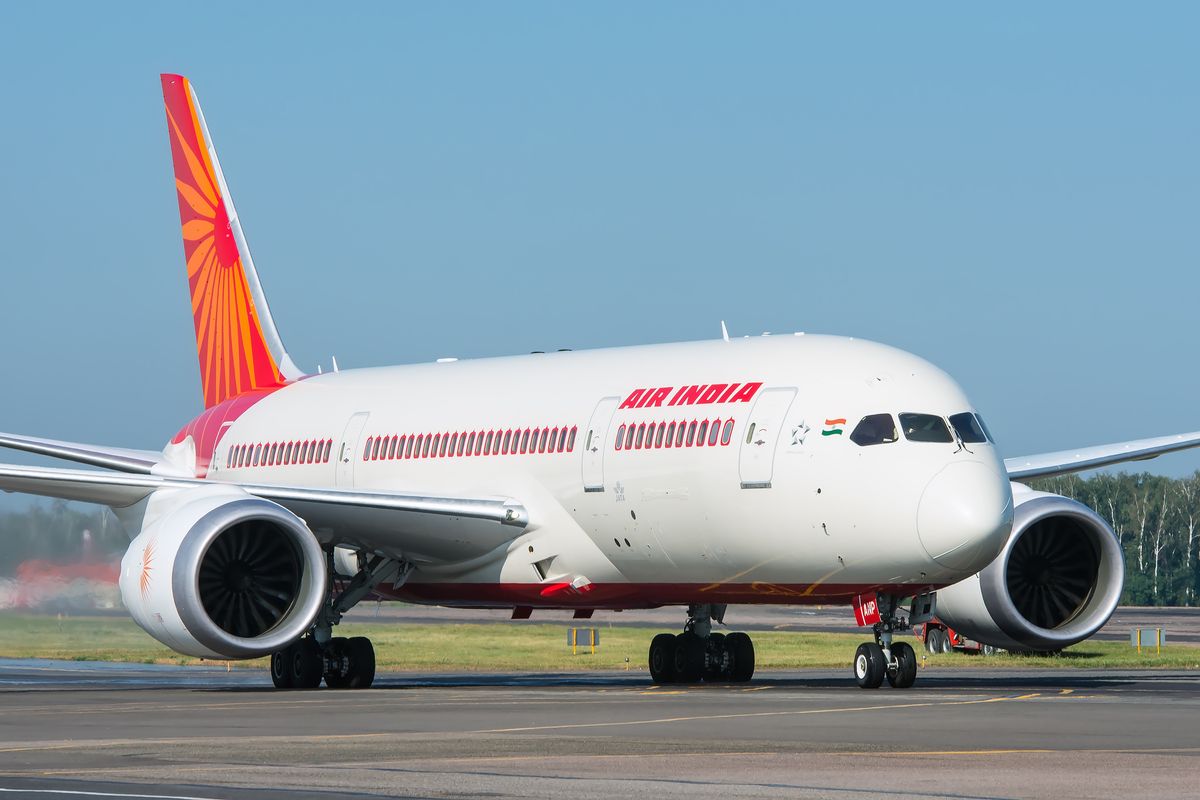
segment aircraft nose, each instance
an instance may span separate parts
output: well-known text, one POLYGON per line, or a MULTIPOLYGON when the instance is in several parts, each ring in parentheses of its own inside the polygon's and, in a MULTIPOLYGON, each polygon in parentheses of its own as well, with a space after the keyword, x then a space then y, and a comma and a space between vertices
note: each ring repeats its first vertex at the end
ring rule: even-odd
POLYGON ((918 535, 924 548, 935 561, 949 568, 973 572, 983 568, 997 554, 1010 533, 1013 520, 1013 506, 1010 484, 995 468, 980 462, 964 461, 948 465, 933 477, 925 489, 918 507, 917 518, 918 535))

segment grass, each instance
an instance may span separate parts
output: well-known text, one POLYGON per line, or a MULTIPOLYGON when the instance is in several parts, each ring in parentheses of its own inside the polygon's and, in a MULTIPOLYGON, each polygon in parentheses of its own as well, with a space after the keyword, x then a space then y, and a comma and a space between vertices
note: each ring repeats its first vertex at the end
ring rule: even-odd
MULTIPOLYGON (((516 622, 509 624, 407 624, 345 623, 337 629, 338 636, 370 636, 376 648, 378 666, 383 669, 422 671, 490 672, 505 671, 554 672, 613 670, 645 670, 646 651, 655 629, 598 625, 601 644, 595 655, 572 655, 566 644, 566 625, 516 622)), ((202 660, 173 653, 124 617, 56 617, 0 613, 0 657, 197 665, 202 660)), ((1002 668, 1167 668, 1200 669, 1200 647, 1176 644, 1163 649, 1160 656, 1144 648, 1141 655, 1125 642, 1085 641, 1057 655, 1000 654, 986 658, 975 654, 926 655, 913 637, 900 637, 916 647, 926 666, 945 669, 1002 668)), ((753 633, 758 669, 847 668, 857 645, 869 637, 858 634, 763 631, 753 633)), ((265 659, 234 663, 240 666, 265 666, 265 659)))

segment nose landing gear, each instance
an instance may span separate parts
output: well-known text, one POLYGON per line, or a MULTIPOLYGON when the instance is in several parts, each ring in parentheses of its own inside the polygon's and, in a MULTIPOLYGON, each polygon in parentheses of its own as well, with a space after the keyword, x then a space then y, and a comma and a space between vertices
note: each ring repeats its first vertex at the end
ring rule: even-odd
POLYGON ((877 599, 882 620, 873 626, 874 642, 866 642, 858 646, 854 659, 853 670, 858 687, 866 689, 878 688, 885 678, 893 688, 909 688, 915 683, 917 662, 913 648, 905 642, 893 642, 893 633, 908 629, 908 620, 896 615, 897 598, 880 594, 877 599))
POLYGON ((723 622, 726 605, 694 604, 688 607, 688 618, 683 633, 676 635, 666 633, 655 636, 651 643, 648 656, 649 670, 655 683, 694 683, 700 680, 742 682, 749 681, 754 671, 754 647, 750 638, 746 633, 737 632, 726 635, 712 632, 711 621, 723 622))

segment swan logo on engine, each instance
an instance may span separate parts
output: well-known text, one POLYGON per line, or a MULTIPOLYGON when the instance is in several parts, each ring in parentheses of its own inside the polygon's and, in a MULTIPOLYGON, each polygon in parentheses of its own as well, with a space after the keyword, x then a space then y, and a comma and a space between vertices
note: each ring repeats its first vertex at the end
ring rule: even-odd
POLYGON ((155 553, 155 545, 154 541, 149 541, 145 547, 142 554, 142 563, 139 581, 139 590, 144 599, 149 591, 152 570, 152 566, 155 553))

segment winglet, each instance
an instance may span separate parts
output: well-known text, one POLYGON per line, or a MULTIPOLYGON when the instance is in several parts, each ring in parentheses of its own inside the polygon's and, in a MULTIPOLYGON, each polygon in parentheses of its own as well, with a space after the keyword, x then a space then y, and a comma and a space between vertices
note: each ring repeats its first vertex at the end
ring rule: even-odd
POLYGON ((161 77, 175 177, 205 407, 210 408, 246 392, 277 387, 303 376, 286 352, 272 318, 196 95, 186 77, 165 73, 161 77))

